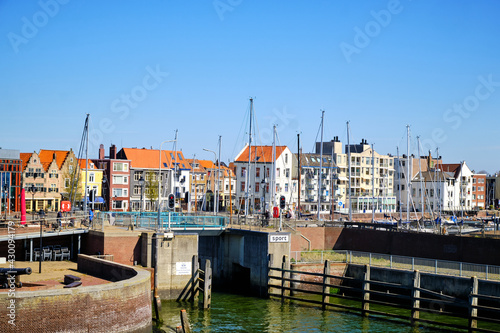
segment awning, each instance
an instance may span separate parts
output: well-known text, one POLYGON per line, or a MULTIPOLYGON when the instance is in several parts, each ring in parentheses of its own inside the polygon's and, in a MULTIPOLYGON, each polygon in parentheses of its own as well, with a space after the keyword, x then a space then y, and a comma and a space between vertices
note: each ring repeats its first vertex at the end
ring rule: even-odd
MULTIPOLYGON (((97 198, 96 196, 94 203, 103 203, 105 202, 103 198, 99 196, 97 198)), ((87 201, 88 203, 92 203, 92 201, 90 201, 90 200, 87 196, 87 201)))
POLYGON ((348 178, 344 176, 339 176, 338 179, 344 181, 348 181, 348 178))

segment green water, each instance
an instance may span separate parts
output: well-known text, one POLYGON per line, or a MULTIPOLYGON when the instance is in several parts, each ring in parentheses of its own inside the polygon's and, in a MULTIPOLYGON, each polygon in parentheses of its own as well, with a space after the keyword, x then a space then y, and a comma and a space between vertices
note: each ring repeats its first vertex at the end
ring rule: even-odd
POLYGON ((193 332, 409 332, 413 333, 444 332, 422 327, 413 328, 405 323, 397 323, 370 317, 366 319, 359 315, 329 310, 323 311, 319 308, 294 304, 282 304, 278 301, 220 293, 212 293, 212 306, 210 310, 199 309, 197 304, 168 301, 162 302, 162 309, 160 316, 163 321, 161 329, 167 332, 175 332, 175 328, 181 325, 180 314, 180 309, 186 309, 193 332))

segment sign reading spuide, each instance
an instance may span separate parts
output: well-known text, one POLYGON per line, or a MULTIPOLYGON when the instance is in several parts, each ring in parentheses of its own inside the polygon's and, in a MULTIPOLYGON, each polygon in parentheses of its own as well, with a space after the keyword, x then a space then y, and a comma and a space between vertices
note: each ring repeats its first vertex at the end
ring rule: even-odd
POLYGON ((176 275, 191 275, 192 271, 192 263, 190 262, 176 262, 176 275))
POLYGON ((284 235, 282 234, 279 235, 277 234, 273 235, 270 235, 270 242, 273 243, 279 243, 283 242, 284 243, 289 242, 289 235, 287 234, 284 235))

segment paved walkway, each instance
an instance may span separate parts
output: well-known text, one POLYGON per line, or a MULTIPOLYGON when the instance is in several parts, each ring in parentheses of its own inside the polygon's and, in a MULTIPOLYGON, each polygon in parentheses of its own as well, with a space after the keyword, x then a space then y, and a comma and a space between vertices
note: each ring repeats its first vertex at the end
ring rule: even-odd
MULTIPOLYGON (((31 262, 15 261, 15 268, 23 268, 30 267, 33 272, 29 275, 21 275, 21 281, 23 284, 22 288, 17 288, 17 291, 27 291, 51 289, 63 289, 64 275, 69 274, 80 277, 82 282, 82 286, 98 285, 99 284, 112 283, 112 282, 85 274, 77 271, 77 263, 69 261, 48 261, 42 262, 42 274, 39 273, 39 262, 31 262)), ((5 264, 0 264, 0 268, 10 268, 9 262, 5 264)), ((8 292, 8 289, 0 289, 0 292, 8 292)))

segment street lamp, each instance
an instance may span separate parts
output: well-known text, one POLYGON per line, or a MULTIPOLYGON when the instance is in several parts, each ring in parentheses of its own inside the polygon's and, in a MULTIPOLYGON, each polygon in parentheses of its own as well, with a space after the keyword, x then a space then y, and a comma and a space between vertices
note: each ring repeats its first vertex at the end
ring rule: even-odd
MULTIPOLYGON (((220 161, 218 161, 217 179, 217 183, 215 187, 214 188, 215 192, 214 203, 214 210, 213 212, 215 216, 216 214, 216 207, 218 207, 218 200, 219 194, 218 196, 219 188, 219 183, 220 165, 220 161)), ((203 148, 204 151, 211 152, 214 154, 214 159, 217 160, 217 155, 214 151, 207 149, 203 148)))
MULTIPOLYGON (((41 275, 41 270, 43 254, 43 245, 42 240, 43 242, 42 231, 42 222, 41 218, 39 222, 40 224, 40 235, 39 264, 39 272, 41 275)), ((36 186, 33 183, 29 189, 28 189, 30 193, 31 191, 32 197, 32 201, 31 205, 32 211, 32 222, 34 221, 35 205, 34 197, 37 190, 36 186)))
POLYGON ((160 227, 161 217, 161 159, 162 145, 165 143, 171 142, 175 142, 177 140, 166 140, 161 143, 159 147, 159 160, 158 179, 158 202, 157 206, 158 212, 157 231, 158 232, 160 227))
POLYGON ((144 185, 145 181, 143 176, 141 174, 141 178, 139 179, 139 183, 141 187, 141 191, 140 208, 140 215, 142 218, 143 205, 143 201, 144 185))
POLYGON ((5 221, 7 218, 7 198, 8 190, 8 186, 5 182, 3 186, 4 198, 4 207, 5 221))

